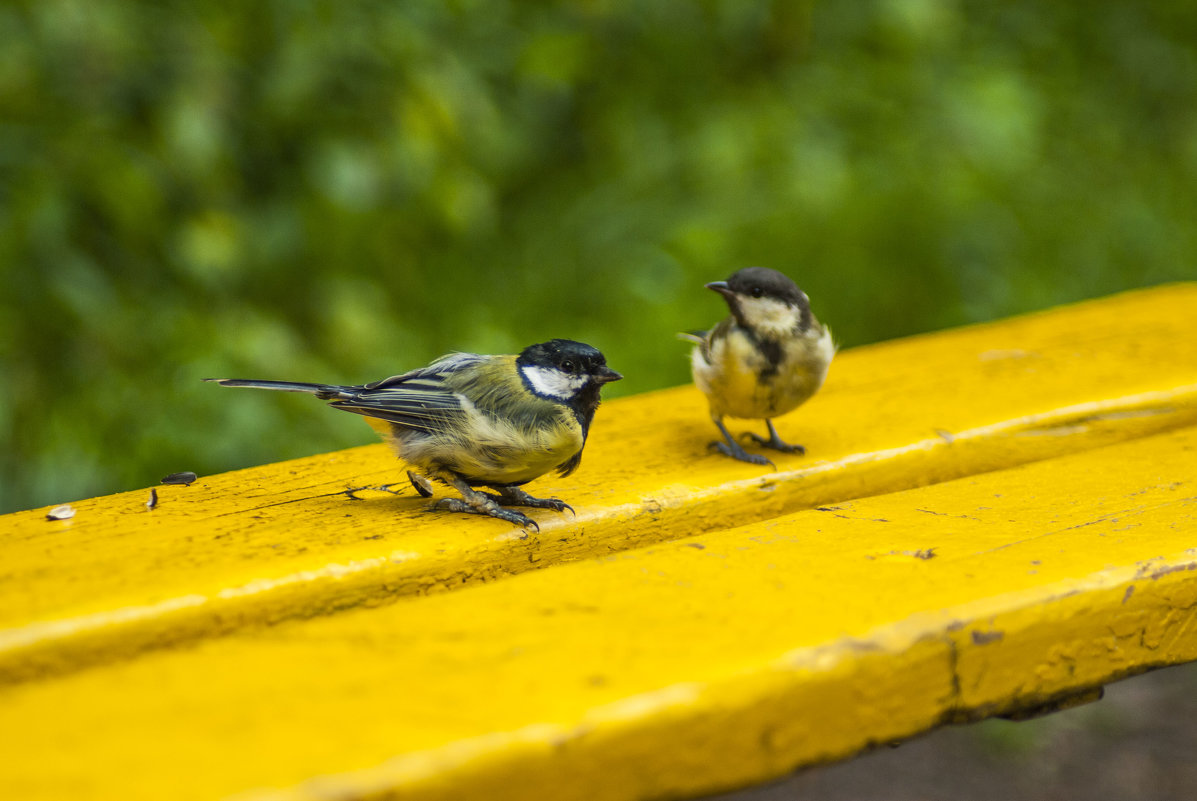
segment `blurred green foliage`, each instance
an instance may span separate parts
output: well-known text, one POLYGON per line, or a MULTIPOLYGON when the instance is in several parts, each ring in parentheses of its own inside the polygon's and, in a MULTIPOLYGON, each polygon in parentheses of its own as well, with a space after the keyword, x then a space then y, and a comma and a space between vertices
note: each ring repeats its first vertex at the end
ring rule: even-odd
POLYGON ((688 381, 685 350, 673 332, 709 325, 723 308, 701 285, 752 263, 780 268, 798 281, 844 345, 854 345, 1197 275, 1197 14, 1182 3, 882 0, 853 3, 722 0, 515 2, 463 0, 159 0, 17 0, 0 12, 0 512, 148 485, 174 470, 216 471, 373 441, 359 419, 325 410, 308 398, 229 391, 198 382, 204 376, 270 377, 357 383, 415 367, 450 349, 503 353, 555 335, 592 342, 629 378, 612 389, 636 393, 688 381))

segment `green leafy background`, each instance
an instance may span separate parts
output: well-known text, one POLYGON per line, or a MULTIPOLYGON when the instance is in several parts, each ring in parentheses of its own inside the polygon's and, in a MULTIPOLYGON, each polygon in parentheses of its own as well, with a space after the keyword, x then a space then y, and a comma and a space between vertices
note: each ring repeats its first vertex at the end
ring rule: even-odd
POLYGON ((846 347, 1197 275, 1197 13, 1173 0, 1083 3, 869 0, 855 3, 579 0, 551 3, 451 0, 165 0, 26 0, 0 8, 0 512, 148 485, 174 470, 218 471, 373 441, 365 425, 299 397, 231 392, 198 382, 210 374, 358 383, 409 369, 447 351, 509 352, 554 335, 593 342, 628 379, 611 388, 626 394, 687 382, 686 349, 673 332, 709 325, 722 307, 701 285, 752 263, 775 267, 795 278, 846 347))

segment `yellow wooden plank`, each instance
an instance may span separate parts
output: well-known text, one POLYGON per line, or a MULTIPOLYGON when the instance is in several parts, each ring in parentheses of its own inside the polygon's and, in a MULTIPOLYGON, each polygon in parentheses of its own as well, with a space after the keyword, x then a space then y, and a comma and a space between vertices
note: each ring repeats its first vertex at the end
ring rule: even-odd
MULTIPOLYGON (((566 498, 578 511, 577 517, 537 511, 541 534, 532 536, 501 521, 433 513, 404 483, 402 467, 381 444, 210 477, 190 487, 160 487, 158 508, 146 509, 147 490, 77 502, 74 519, 50 522, 39 509, 0 519, 0 682, 22 680, 119 658, 144 649, 271 622, 443 589, 760 519, 835 501, 949 479, 1189 424, 1197 419, 1197 283, 1131 293, 1030 316, 844 352, 837 358, 825 388, 812 402, 778 424, 783 438, 807 444, 808 457, 776 455, 777 472, 727 460, 706 450, 715 435, 698 392, 690 386, 612 402, 600 410, 582 467, 573 477, 537 481, 532 491, 566 498), (396 483, 400 496, 366 490, 351 498, 345 488, 396 483)), ((314 403, 312 414, 334 414, 314 403)), ((194 391, 220 391, 198 382, 194 391)))
POLYGON ((942 722, 1010 710, 1158 666, 1197 659, 1197 427, 920 489, 848 502, 743 527, 529 573, 502 582, 274 627, 0 690, 0 730, 11 733, 0 772, 0 795, 14 798, 237 799, 640 799, 693 795, 777 776, 797 765, 842 757, 868 745, 909 736, 942 722))

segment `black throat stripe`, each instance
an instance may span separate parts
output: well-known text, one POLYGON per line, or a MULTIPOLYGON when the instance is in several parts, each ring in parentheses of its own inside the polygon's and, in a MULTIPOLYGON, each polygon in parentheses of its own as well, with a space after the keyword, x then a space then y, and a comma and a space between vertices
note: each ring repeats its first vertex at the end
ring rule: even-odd
POLYGON ((780 340, 762 337, 753 329, 746 327, 741 327, 757 351, 765 359, 765 366, 758 375, 761 380, 767 380, 778 374, 783 355, 783 350, 780 340))

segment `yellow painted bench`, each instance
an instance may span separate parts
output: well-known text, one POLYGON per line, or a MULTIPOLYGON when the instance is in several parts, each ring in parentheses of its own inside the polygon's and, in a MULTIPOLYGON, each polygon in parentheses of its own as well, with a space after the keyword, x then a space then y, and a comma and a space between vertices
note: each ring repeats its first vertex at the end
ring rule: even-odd
POLYGON ((778 455, 776 472, 711 455, 704 401, 691 386, 615 401, 601 408, 582 467, 573 477, 536 482, 535 491, 568 498, 578 517, 538 511, 539 536, 494 520, 429 513, 383 445, 370 446, 158 488, 158 506, 148 509, 149 489, 74 503, 74 518, 51 521, 43 509, 0 517, 0 730, 8 733, 0 762, 0 796, 8 798, 237 799, 638 799, 693 796, 761 781, 952 722, 1033 710, 1152 668, 1197 658, 1197 283, 1126 294, 1019 318, 843 352, 817 399, 779 422, 780 434, 807 445, 807 457, 778 455))

